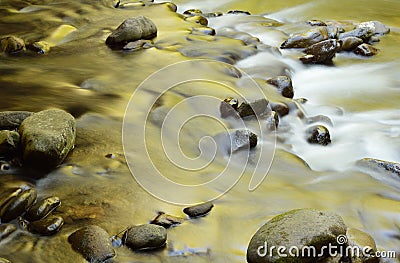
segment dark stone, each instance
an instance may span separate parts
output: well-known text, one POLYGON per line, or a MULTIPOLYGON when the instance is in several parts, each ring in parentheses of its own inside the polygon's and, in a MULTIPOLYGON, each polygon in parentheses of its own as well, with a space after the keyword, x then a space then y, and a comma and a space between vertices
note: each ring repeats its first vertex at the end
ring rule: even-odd
POLYGON ((231 116, 237 117, 238 115, 237 111, 239 102, 238 101, 237 99, 230 97, 227 98, 223 100, 225 101, 221 101, 220 108, 220 114, 222 118, 225 118, 231 116))
POLYGON ((24 216, 26 220, 31 221, 29 222, 36 221, 42 219, 48 215, 58 207, 62 204, 59 198, 55 196, 51 196, 36 202, 27 212, 24 216))
POLYGON ((13 196, 1 207, 0 212, 0 218, 2 223, 4 222, 6 223, 11 221, 22 215, 35 201, 37 196, 37 191, 33 188, 29 188, 31 189, 23 190, 19 193, 18 194, 13 196))
POLYGON ((355 48, 363 43, 363 40, 361 38, 355 37, 349 37, 342 39, 342 45, 341 50, 346 51, 351 51, 355 49, 355 48))
POLYGON ((183 12, 184 15, 197 16, 202 14, 202 11, 198 9, 190 9, 183 12))
POLYGON ((34 112, 20 111, 3 111, 5 112, 0 112, 0 130, 13 130, 19 128, 19 127, 23 120, 32 115, 33 113, 34 112))
POLYGON ((167 239, 167 233, 165 228, 161 226, 152 224, 148 224, 144 225, 134 226, 126 230, 124 234, 122 239, 124 244, 128 247, 133 250, 154 249, 164 247, 166 243, 167 239))
POLYGON ((18 229, 12 224, 0 224, 0 242, 4 239, 8 237, 10 235, 15 231, 18 229))
POLYGON ((310 30, 300 34, 296 34, 292 35, 289 39, 282 43, 281 48, 305 48, 317 43, 328 39, 329 37, 328 32, 326 27, 315 27, 310 30))
POLYGON ((203 16, 199 16, 199 15, 197 16, 190 16, 185 18, 185 21, 196 23, 201 25, 206 26, 208 25, 208 19, 203 16))
POLYGON ((331 141, 329 132, 327 128, 321 125, 317 125, 319 126, 314 126, 309 128, 306 132, 307 136, 307 141, 312 144, 319 144, 325 146, 332 142, 331 141))
POLYGON ((234 133, 230 134, 231 146, 231 152, 235 152, 242 149, 250 149, 256 147, 257 143, 257 135, 248 130, 236 130, 234 133))
POLYGON ((330 25, 326 27, 327 29, 328 35, 330 39, 337 39, 339 35, 340 31, 339 27, 331 25, 330 25))
POLYGON ((207 18, 210 18, 222 16, 224 14, 221 12, 213 12, 209 13, 204 13, 203 16, 207 18))
POLYGON ((250 103, 246 103, 244 102, 238 107, 237 112, 238 112, 240 117, 243 118, 251 116, 262 117, 267 115, 269 111, 268 104, 269 106, 269 101, 265 99, 260 99, 250 103))
POLYGON ((18 132, 14 131, 2 130, 0 130, 0 156, 4 157, 5 156, 13 156, 18 152, 18 148, 20 140, 20 136, 18 132))
POLYGON ((158 216, 149 223, 161 226, 165 228, 170 228, 170 227, 178 225, 184 222, 185 220, 185 219, 178 217, 166 214, 162 212, 161 212, 157 215, 158 216))
POLYGON ((216 33, 215 29, 207 27, 201 27, 197 28, 192 28, 191 34, 192 32, 192 34, 209 35, 214 36, 216 33))
POLYGON ((283 104, 285 103, 276 102, 276 103, 272 101, 270 105, 272 110, 278 113, 279 116, 282 117, 288 115, 290 110, 288 106, 289 105, 283 104))
POLYGON ((65 111, 57 109, 53 109, 49 110, 45 110, 34 114, 23 121, 19 129, 21 136, 21 141, 24 163, 38 169, 48 169, 61 164, 71 150, 73 149, 76 135, 76 123, 74 117, 65 111))
POLYGON ((112 258, 115 257, 115 252, 113 248, 110 240, 109 235, 105 230, 98 226, 91 225, 82 228, 71 234, 68 238, 68 240, 74 250, 81 254, 86 260, 92 263, 100 263, 112 258))
POLYGON ((319 43, 315 44, 304 50, 304 51, 307 55, 304 56, 299 59, 305 64, 313 63, 314 64, 331 64, 333 59, 338 51, 340 51, 341 47, 341 45, 339 41, 335 39, 329 39, 331 40, 326 40, 319 43))
POLYGON ((138 16, 138 17, 126 19, 118 28, 111 33, 106 40, 106 44, 110 47, 117 48, 125 46, 127 43, 142 39, 146 39, 150 40, 157 36, 157 28, 155 24, 148 18, 144 16, 138 16))
POLYGON ((154 47, 154 43, 150 40, 139 40, 131 42, 130 42, 123 47, 122 49, 126 51, 135 51, 143 49, 147 49, 153 47, 154 47))
POLYGON ((355 54, 365 56, 372 56, 377 54, 379 50, 376 48, 368 44, 363 43, 355 48, 354 51, 355 54))
POLYGON ((348 37, 354 37, 361 38, 364 42, 368 42, 369 38, 373 35, 373 32, 368 28, 364 27, 362 28, 357 28, 353 30, 339 34, 339 39, 344 39, 348 37))
POLYGON ((360 166, 362 166, 375 171, 379 172, 383 171, 388 172, 400 177, 400 163, 390 162, 382 160, 371 158, 365 158, 360 160, 356 163, 360 166))
POLYGON ((228 14, 238 14, 251 15, 251 13, 247 11, 239 10, 231 10, 226 13, 228 14))
POLYGON ((279 124, 279 118, 278 114, 274 111, 271 111, 269 116, 268 116, 266 121, 268 129, 273 131, 277 129, 279 124))
POLYGON ((205 202, 207 203, 203 203, 196 205, 184 208, 183 211, 183 212, 191 218, 201 217, 204 216, 210 212, 214 206, 211 202, 205 202))
POLYGON ((53 235, 60 231, 64 223, 64 219, 62 217, 58 216, 49 216, 49 217, 36 221, 29 223, 28 227, 28 231, 32 232, 31 233, 47 236, 53 235))
POLYGON ((298 248, 300 252, 305 247, 315 247, 316 251, 321 252, 321 248, 330 246, 334 250, 330 253, 339 252, 340 248, 336 238, 341 235, 345 235, 347 228, 342 218, 338 215, 331 212, 322 211, 314 209, 296 209, 274 217, 265 224, 255 233, 250 242, 247 251, 247 263, 266 263, 273 262, 280 263, 284 262, 297 263, 314 263, 328 256, 329 251, 326 249, 324 254, 319 257, 311 257, 296 257, 290 254, 288 250, 293 247, 298 248), (286 254, 287 257, 279 256, 277 249, 281 246, 286 247, 285 251, 279 251, 283 254, 286 254), (272 250, 272 255, 269 254, 270 250, 272 250), (273 245, 276 249, 271 249, 273 245), (333 247, 336 246, 336 251, 333 247))
POLYGON ((305 22, 311 26, 326 26, 326 23, 320 20, 308 20, 305 22))
POLYGON ((27 45, 27 49, 28 49, 38 54, 47 54, 50 50, 50 44, 44 41, 38 41, 27 45))
POLYGON ((390 32, 390 28, 378 21, 369 21, 367 22, 363 22, 358 25, 357 28, 361 29, 365 29, 373 35, 384 35, 390 32))
POLYGON ((275 86, 283 97, 292 98, 293 98, 294 94, 292 83, 292 80, 287 76, 276 76, 278 77, 271 78, 267 80, 267 83, 272 85, 275 86))
POLYGON ((0 40, 0 51, 5 53, 12 54, 18 53, 24 51, 25 51, 25 45, 24 40, 15 36, 8 36, 1 39, 0 40))

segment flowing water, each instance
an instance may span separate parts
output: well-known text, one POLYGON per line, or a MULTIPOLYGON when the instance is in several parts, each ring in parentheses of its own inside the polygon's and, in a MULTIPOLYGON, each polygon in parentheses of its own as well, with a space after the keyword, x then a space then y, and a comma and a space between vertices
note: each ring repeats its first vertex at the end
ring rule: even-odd
MULTIPOLYGON (((233 160, 233 175, 242 170, 243 153, 228 155, 226 138, 220 136, 227 126, 232 129, 241 126, 233 120, 218 118, 218 100, 210 100, 208 105, 188 101, 192 96, 203 95, 223 99, 227 96, 236 96, 231 87, 240 91, 240 96, 251 101, 263 96, 276 101, 289 102, 267 88, 253 88, 249 76, 262 86, 262 80, 280 74, 289 74, 293 81, 295 98, 307 98, 307 103, 298 106, 306 116, 326 115, 331 121, 323 124, 331 131, 332 144, 326 147, 311 145, 303 138, 307 125, 293 111, 282 119, 276 134, 276 150, 268 175, 255 191, 248 191, 249 183, 261 149, 273 149, 275 138, 266 137, 252 154, 240 181, 227 193, 224 182, 192 192, 194 200, 205 200, 214 195, 223 195, 214 201, 215 207, 208 216, 185 223, 168 231, 168 244, 166 249, 149 253, 135 253, 126 248, 117 248, 116 262, 244 262, 248 243, 255 231, 273 216, 292 209, 308 207, 331 210, 341 215, 348 225, 371 233, 380 250, 393 250, 400 254, 400 178, 389 178, 384 174, 371 173, 357 168, 354 162, 366 156, 400 163, 400 112, 398 106, 400 98, 400 16, 400 2, 396 0, 376 1, 369 0, 353 1, 334 0, 311 1, 209 1, 177 0, 178 13, 172 12, 167 4, 144 2, 146 6, 122 1, 122 8, 115 9, 113 1, 16 1, 0 0, 0 35, 14 34, 29 42, 44 40, 52 46, 48 54, 38 55, 31 53, 0 57, 0 110, 21 110, 38 111, 53 107, 65 109, 77 117, 77 139, 75 148, 62 166, 38 180, 29 180, 29 172, 20 171, 0 177, 2 184, 25 180, 35 184, 40 196, 58 195, 63 203, 57 213, 65 217, 66 223, 62 231, 53 237, 39 237, 21 231, 0 243, 0 255, 16 262, 85 262, 81 256, 72 250, 67 241, 68 235, 82 225, 99 224, 112 235, 133 224, 147 223, 160 211, 183 217, 182 206, 163 201, 144 190, 131 175, 130 168, 138 179, 153 174, 146 163, 146 154, 135 133, 145 126, 147 151, 157 169, 168 178, 184 184, 204 184, 224 170, 228 159, 233 160), (392 30, 376 45, 380 50, 378 55, 367 59, 340 52, 334 60, 335 66, 304 66, 298 60, 299 50, 276 50, 290 33, 305 30, 307 19, 364 21, 379 20, 392 30), (159 29, 154 48, 132 52, 113 51, 105 45, 105 39, 125 18, 144 15, 152 19, 159 29), (216 29, 217 37, 190 33, 198 24, 184 20, 180 13, 191 8, 198 8, 205 12, 226 11, 234 9, 250 11, 253 15, 227 15, 209 19, 209 26, 216 29), (243 45, 242 41, 218 35, 227 28, 259 38, 265 46, 243 45), (151 74, 169 65, 175 65, 160 78, 155 77, 150 84, 140 86, 151 74), (125 111, 132 94, 139 85, 142 91, 130 104, 133 108, 127 111, 129 118, 123 123, 125 111), (230 64, 207 62, 194 62, 194 58, 216 59, 230 64), (187 168, 192 164, 205 169, 183 169, 171 163, 173 159, 187 168), (174 113, 163 130, 162 122, 173 109, 174 113), (174 87, 159 97, 165 83, 174 87), (189 119, 199 113, 208 115, 189 119), (140 120, 149 111, 146 122, 140 120), (105 158, 112 152, 116 158, 105 158), (196 80, 178 82, 183 78, 196 80), (175 148, 177 139, 181 148, 175 148), (238 69, 243 70, 241 79, 238 69)), ((191 203, 186 192, 168 191, 162 182, 151 181, 153 188, 171 195, 169 200, 181 204, 191 203)), ((257 165, 268 171, 273 153, 267 151, 267 156, 257 165)), ((246 125, 257 130, 257 122, 249 121, 246 125)), ((227 184, 235 183, 235 176, 227 184)), ((386 262, 399 262, 389 258, 386 262)), ((266 132, 261 127, 258 134, 266 132)))

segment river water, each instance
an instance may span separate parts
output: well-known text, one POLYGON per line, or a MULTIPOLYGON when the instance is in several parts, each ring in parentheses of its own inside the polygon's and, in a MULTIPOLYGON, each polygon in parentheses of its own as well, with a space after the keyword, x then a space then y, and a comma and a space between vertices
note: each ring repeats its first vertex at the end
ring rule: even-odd
MULTIPOLYGON (((77 117, 77 139, 75 148, 62 166, 38 180, 30 180, 27 172, 2 175, 1 182, 29 181, 35 184, 40 196, 57 195, 63 202, 57 213, 65 217, 66 223, 62 231, 53 237, 37 237, 22 230, 0 244, 0 255, 15 262, 86 262, 68 245, 67 236, 81 226, 95 223, 114 235, 130 225, 146 223, 160 211, 183 217, 182 205, 219 196, 211 213, 206 217, 189 221, 168 231, 168 244, 165 250, 146 253, 135 253, 126 248, 117 248, 116 262, 244 262, 248 242, 257 229, 273 216, 292 209, 309 207, 334 211, 343 217, 347 225, 366 231, 373 236, 379 249, 400 252, 400 179, 358 169, 355 164, 357 160, 367 157, 400 162, 400 112, 398 105, 400 98, 400 16, 400 2, 396 0, 324 1, 209 1, 176 1, 178 13, 172 12, 167 4, 146 2, 144 7, 132 2, 121 2, 122 8, 115 9, 113 1, 14 1, 0 0, 0 35, 14 34, 29 42, 44 40, 51 44, 50 53, 42 55, 28 53, 12 56, 0 55, 0 110, 21 110, 38 111, 53 107, 65 109, 77 117), (288 73, 293 79, 295 98, 307 98, 307 102, 298 106, 305 116, 326 115, 331 123, 323 123, 331 132, 332 144, 326 147, 307 144, 303 132, 308 126, 293 111, 282 119, 275 135, 260 137, 261 144, 248 156, 243 153, 228 155, 226 138, 221 136, 227 128, 234 129, 242 126, 231 119, 225 120, 218 117, 218 101, 239 91, 241 97, 250 101, 264 96, 273 101, 293 103, 268 89, 257 90, 250 78, 261 85, 262 79, 288 73), (339 53, 334 60, 334 66, 302 65, 297 59, 299 50, 276 50, 289 34, 308 28, 304 23, 307 19, 362 21, 379 20, 392 29, 376 46, 381 51, 372 58, 361 58, 351 54, 339 53), (105 45, 105 39, 125 18, 145 15, 154 21, 159 29, 154 48, 132 52, 113 51, 105 45), (209 26, 216 29, 217 37, 189 33, 200 25, 184 20, 179 13, 196 7, 205 12, 226 11, 236 9, 249 11, 254 15, 227 15, 209 19, 209 26), (267 45, 257 49, 236 39, 217 36, 227 28, 252 35, 267 45), (162 181, 151 180, 154 166, 166 177, 183 185, 202 185, 191 192, 170 190, 162 181), (268 175, 254 191, 248 191, 254 169, 259 168, 268 175), (204 184, 224 171, 227 161, 232 159, 231 176, 221 177, 227 180, 210 185, 204 184), (211 97, 208 104, 204 104, 203 97, 193 101, 188 99, 199 95, 211 97), (246 159, 251 158, 241 178, 235 176, 240 173, 246 159), (161 126, 170 111, 174 112, 167 125, 161 126), (199 58, 215 59, 221 63, 193 60, 199 58), (132 176, 131 170, 139 182, 151 188, 144 190, 132 176), (145 149, 141 146, 143 127, 145 127, 145 149), (132 93, 138 89, 142 91, 131 99, 132 93), (260 149, 266 149, 266 156, 262 155, 260 149), (105 158, 111 152, 115 158, 105 158), (148 163, 146 149, 152 163, 148 163)), ((266 130, 253 120, 245 124, 261 136, 266 130)), ((393 258, 386 262, 399 262, 393 258)))

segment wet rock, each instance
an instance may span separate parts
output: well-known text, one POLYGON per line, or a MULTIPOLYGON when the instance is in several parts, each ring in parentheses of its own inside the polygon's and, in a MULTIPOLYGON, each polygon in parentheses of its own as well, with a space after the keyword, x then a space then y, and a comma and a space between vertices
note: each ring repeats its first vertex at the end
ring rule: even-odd
POLYGON ((178 9, 176 4, 175 4, 171 2, 168 2, 164 4, 171 10, 169 11, 176 12, 177 12, 177 8, 178 9))
POLYGON ((153 47, 154 47, 154 43, 150 40, 139 40, 131 42, 130 42, 123 47, 122 49, 126 51, 135 51, 143 49, 147 49, 153 47))
POLYGON ((20 139, 20 136, 18 132, 14 131, 4 130, 0 130, 0 156, 13 156, 17 153, 20 139))
POLYGON ((32 188, 32 187, 26 185, 22 185, 18 187, 13 187, 9 188, 1 189, 0 194, 0 209, 12 199, 22 193, 22 192, 32 188))
MULTIPOLYGON (((320 252, 322 247, 331 245, 339 247, 336 239, 340 235, 345 235, 347 228, 342 218, 338 215, 330 212, 313 209, 297 209, 277 216, 273 218, 265 224, 255 233, 250 242, 247 251, 247 263, 261 263, 272 262, 313 263, 329 255, 324 255, 320 258, 306 257, 301 258, 290 255, 288 250, 293 247, 298 248, 300 252, 305 246, 314 247, 320 252), (282 246, 286 248, 285 251, 280 250, 281 254, 287 255, 287 257, 283 257, 279 255, 276 249, 272 249, 272 254, 269 253, 273 245, 276 248, 282 246)), ((327 254, 328 250, 323 250, 327 254)))
POLYGON ((49 216, 49 217, 36 221, 29 223, 28 227, 28 231, 32 232, 31 233, 47 236, 53 235, 60 231, 64 223, 64 221, 62 217, 58 216, 49 216))
POLYGON ((329 38, 333 39, 337 39, 339 35, 340 31, 339 27, 330 25, 330 26, 325 27, 327 28, 327 30, 329 38))
POLYGON ((203 16, 207 18, 210 18, 222 16, 224 14, 221 12, 213 12, 209 13, 204 13, 203 16))
POLYGON ((208 25, 208 21, 207 18, 206 18, 202 16, 191 16, 187 17, 183 20, 190 22, 196 23, 201 25, 206 26, 208 25))
POLYGON ((271 111, 269 116, 268 116, 266 120, 267 126, 268 129, 273 131, 277 129, 279 124, 279 118, 278 114, 274 111, 271 111))
POLYGON ((238 14, 251 15, 251 13, 247 11, 239 10, 231 10, 226 13, 228 14, 238 14))
POLYGON ((340 51, 341 47, 341 45, 339 41, 335 39, 330 39, 332 40, 326 40, 319 43, 313 45, 304 50, 304 53, 308 54, 300 58, 300 62, 301 61, 305 64, 313 63, 314 64, 331 64, 333 59, 338 51, 340 51))
POLYGON ((61 201, 58 197, 54 196, 52 196, 43 199, 35 203, 27 212, 24 216, 26 220, 31 221, 29 222, 36 221, 42 219, 48 215, 58 207, 61 205, 61 201))
POLYGON ((46 54, 50 51, 51 45, 51 44, 45 41, 39 41, 31 44, 27 45, 27 49, 28 49, 36 53, 41 54, 46 54))
POLYGON ((365 167, 373 170, 379 172, 385 171, 391 173, 400 177, 400 163, 390 162, 382 160, 371 158, 365 158, 358 161, 357 160, 357 165, 365 167))
POLYGON ((369 32, 373 35, 382 35, 386 34, 390 32, 390 28, 378 21, 370 21, 366 22, 363 22, 359 24, 356 28, 359 29, 366 29, 367 32, 369 32))
POLYGON ((13 130, 19 128, 19 127, 23 120, 32 115, 33 113, 34 112, 22 111, 3 111, 5 112, 0 112, 0 130, 13 130))
POLYGON ((288 105, 285 104, 280 102, 271 102, 270 105, 272 110, 278 113, 279 116, 282 117, 288 115, 290 110, 288 106, 288 105))
POLYGON ((192 28, 191 34, 200 34, 205 35, 214 36, 216 33, 215 29, 207 27, 201 27, 199 28, 192 28))
POLYGON ((341 50, 346 51, 351 51, 355 49, 355 48, 363 43, 363 40, 361 38, 355 37, 349 37, 342 39, 342 45, 341 50))
POLYGON ((367 44, 371 44, 370 45, 380 42, 380 39, 378 37, 374 36, 372 36, 369 40, 367 44))
POLYGON ((237 99, 230 97, 229 97, 225 99, 221 102, 220 107, 220 114, 222 118, 226 118, 230 116, 232 116, 237 117, 238 115, 237 111, 239 103, 237 99))
POLYGON ((1 208, 0 211, 0 218, 2 223, 4 222, 6 223, 11 221, 22 215, 35 201, 37 196, 37 193, 35 189, 31 188, 30 189, 24 190, 23 190, 18 194, 9 199, 1 208))
POLYGON ((18 53, 26 50, 24 40, 15 36, 8 36, 1 39, 0 40, 0 51, 5 53, 12 54, 18 53))
POLYGON ((236 130, 236 131, 230 134, 231 148, 230 152, 233 153, 242 149, 250 149, 256 147, 257 143, 257 135, 248 130, 236 130))
POLYGON ((167 233, 164 227, 152 224, 147 224, 145 225, 134 226, 128 229, 124 234, 122 239, 124 244, 125 245, 133 250, 154 249, 159 248, 165 246, 167 239, 167 233))
POLYGON ((307 141, 312 144, 319 144, 325 146, 331 143, 330 135, 329 131, 326 127, 321 125, 317 125, 317 126, 310 127, 306 132, 307 136, 307 141))
POLYGON ((162 212, 160 212, 157 217, 153 219, 153 220, 149 223, 161 226, 165 228, 169 228, 173 226, 175 226, 181 224, 185 221, 185 219, 178 217, 166 214, 162 212))
POLYGON ((6 238, 10 235, 15 231, 18 229, 12 224, 0 224, 0 241, 6 238))
POLYGON ((267 80, 267 83, 272 85, 275 86, 283 97, 292 98, 293 98, 294 94, 293 90, 292 81, 288 76, 276 76, 278 77, 271 78, 267 80))
POLYGON ((115 257, 115 252, 113 248, 108 234, 105 230, 98 226, 92 225, 82 228, 71 234, 68 238, 68 240, 74 250, 81 254, 86 260, 92 263, 100 263, 112 258, 115 257))
POLYGON ((0 257, 0 263, 13 263, 7 259, 0 257))
POLYGON ((296 34, 292 35, 289 39, 282 43, 281 48, 305 48, 317 43, 328 39, 329 37, 326 27, 317 27, 301 34, 296 34))
POLYGON ((365 42, 368 42, 369 38, 373 35, 373 32, 369 29, 365 27, 363 28, 357 28, 353 30, 339 34, 339 39, 344 39, 348 37, 356 37, 361 39, 365 42))
POLYGON ((197 9, 190 9, 183 12, 184 15, 196 16, 201 15, 203 14, 201 10, 197 9))
POLYGON ((213 203, 209 202, 205 202, 207 203, 203 203, 196 205, 184 208, 183 211, 183 212, 191 218, 194 218, 204 216, 210 212, 214 206, 213 203))
POLYGON ((379 258, 375 257, 375 254, 377 251, 376 245, 374 240, 369 234, 354 228, 348 228, 346 233, 347 239, 347 245, 353 248, 358 247, 360 252, 358 256, 356 252, 351 258, 351 263, 376 263, 380 262, 379 258), (367 252, 367 248, 369 248, 368 250, 367 252))
POLYGON ((368 44, 363 43, 355 48, 354 51, 355 54, 365 56, 372 56, 377 54, 378 53, 378 49, 368 44))
POLYGON ((46 169, 54 167, 62 163, 70 151, 74 146, 76 134, 76 123, 74 117, 65 111, 57 109, 51 109, 39 112, 25 119, 22 123, 19 129, 21 136, 21 141, 24 163, 33 167, 40 169, 46 169))
POLYGON ((326 23, 320 20, 308 20, 305 22, 311 26, 326 26, 326 23))
POLYGON ((263 98, 250 103, 243 102, 237 109, 237 113, 238 112, 240 117, 243 118, 251 116, 261 117, 266 116, 269 112, 270 111, 268 107, 269 103, 269 101, 264 98, 263 98))
POLYGON ((126 19, 120 26, 110 34, 106 40, 106 44, 110 47, 117 48, 125 46, 127 43, 142 39, 146 39, 148 40, 152 39, 157 36, 157 28, 155 24, 148 18, 144 16, 138 16, 138 17, 126 19))

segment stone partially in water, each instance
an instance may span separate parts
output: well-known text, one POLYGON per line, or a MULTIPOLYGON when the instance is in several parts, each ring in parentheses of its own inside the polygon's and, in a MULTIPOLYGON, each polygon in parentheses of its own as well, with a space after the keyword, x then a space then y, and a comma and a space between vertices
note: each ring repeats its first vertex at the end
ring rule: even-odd
POLYGON ((98 226, 94 225, 90 225, 82 228, 71 234, 68 238, 68 240, 74 250, 81 254, 86 260, 92 263, 100 263, 112 258, 115 257, 115 252, 113 248, 110 240, 109 235, 105 230, 98 226))
POLYGON ((355 49, 355 48, 363 43, 363 40, 361 38, 355 37, 347 37, 343 39, 342 40, 342 45, 341 50, 346 51, 351 51, 355 49))
POLYGON ((0 224, 0 241, 6 238, 10 235, 15 231, 18 229, 12 224, 0 224))
POLYGON ((4 130, 0 130, 0 156, 4 157, 5 156, 13 156, 17 153, 20 140, 20 136, 18 132, 14 131, 4 130))
POLYGON ((369 234, 357 229, 353 228, 348 228, 346 233, 348 246, 352 248, 357 248, 364 253, 355 254, 350 257, 352 263, 376 263, 380 262, 379 258, 376 255, 377 250, 375 242, 373 238, 369 234))
POLYGON ((30 222, 39 220, 44 218, 62 204, 59 198, 55 196, 51 196, 41 200, 35 203, 27 212, 24 216, 26 220, 30 221, 30 222))
POLYGON ((373 31, 370 28, 364 27, 360 28, 357 28, 353 30, 339 34, 339 39, 344 39, 348 37, 356 37, 361 39, 365 42, 368 42, 369 38, 373 35, 374 35, 373 31))
POLYGON ((34 114, 23 121, 19 129, 21 136, 21 142, 23 154, 23 160, 25 164, 40 169, 48 169, 61 164, 71 150, 73 149, 76 135, 76 123, 74 117, 70 114, 62 110, 56 109, 49 109, 34 114))
POLYGON ((276 130, 278 128, 279 122, 279 118, 278 114, 275 111, 271 111, 269 117, 268 115, 266 122, 267 124, 267 128, 272 131, 276 130))
POLYGON ((339 252, 339 245, 336 238, 341 235, 345 235, 347 228, 342 218, 338 215, 330 212, 313 209, 296 209, 274 217, 265 224, 255 233, 250 242, 247 251, 247 263, 285 262, 298 263, 313 263, 328 256, 328 250, 323 250, 324 254, 320 257, 312 257, 312 251, 310 257, 297 258, 295 253, 290 254, 288 250, 294 246, 301 251, 305 246, 314 247, 317 251, 322 252, 321 248, 325 246, 336 247, 339 252), (284 254, 288 257, 279 256, 277 249, 281 246, 286 247, 285 251, 280 250, 281 254, 284 254), (270 255, 271 248, 275 247, 270 255))
POLYGON ((266 82, 271 85, 275 86, 283 97, 292 98, 293 98, 294 94, 292 83, 292 80, 287 76, 279 76, 268 79, 266 82))
POLYGON ((154 249, 159 248, 165 246, 167 239, 167 233, 165 228, 161 226, 152 224, 148 224, 144 225, 134 226, 127 230, 124 234, 122 239, 124 244, 125 245, 133 250, 154 249))
POLYGON ((382 35, 386 34, 390 32, 390 28, 378 21, 366 21, 368 22, 363 22, 358 25, 357 28, 361 29, 365 29, 368 31, 366 32, 371 32, 371 34, 376 35, 382 35))
POLYGON ((237 112, 237 110, 239 103, 237 99, 230 97, 229 97, 220 102, 220 114, 222 118, 226 118, 230 116, 238 117, 239 116, 237 112))
POLYGON ((311 26, 327 26, 326 23, 320 20, 316 20, 315 19, 311 20, 308 20, 305 22, 311 26))
POLYGON ((185 18, 184 20, 190 22, 196 23, 201 25, 206 26, 208 25, 208 19, 203 16, 198 15, 196 16, 190 16, 185 18))
POLYGON ((284 103, 278 102, 271 102, 271 109, 276 112, 277 112, 280 117, 282 117, 288 115, 290 110, 288 106, 284 103))
POLYGON ((231 153, 238 151, 242 149, 250 149, 256 147, 257 143, 257 135, 252 132, 248 130, 236 130, 236 131, 230 134, 231 149, 231 153))
POLYGON ((263 117, 265 116, 269 113, 270 109, 268 108, 269 102, 267 99, 263 98, 250 103, 243 102, 237 109, 237 113, 238 112, 240 117, 243 118, 253 116, 259 117, 263 117))
POLYGON ((247 15, 251 15, 251 13, 247 11, 239 10, 231 10, 226 13, 228 14, 240 14, 247 15))
POLYGON ((281 48, 305 48, 317 43, 328 39, 329 37, 328 32, 326 27, 316 27, 304 33, 300 34, 296 34, 292 35, 289 39, 282 43, 281 48))
POLYGON ((202 11, 198 9, 191 9, 184 11, 183 14, 186 15, 195 16, 202 15, 202 11))
POLYGON ((337 52, 341 50, 341 45, 339 41, 335 39, 331 39, 329 40, 323 41, 313 45, 304 50, 304 51, 307 55, 304 56, 299 59, 305 64, 313 63, 314 64, 328 64, 332 63, 332 60, 335 56, 337 52))
POLYGON ((325 146, 331 143, 330 135, 329 131, 325 126, 319 125, 318 126, 314 126, 309 128, 306 132, 307 136, 307 141, 312 144, 319 144, 325 146))
POLYGON ((185 219, 178 217, 166 214, 166 213, 161 212, 149 223, 161 226, 165 228, 169 228, 173 226, 175 226, 181 224, 185 221, 185 219))
POLYGON ((391 173, 399 177, 400 179, 400 163, 386 161, 372 158, 365 158, 358 161, 357 160, 357 165, 365 167, 373 170, 378 172, 382 172, 383 171, 391 173))
POLYGON ((196 205, 189 207, 184 208, 183 211, 183 212, 191 218, 199 217, 204 216, 210 212, 214 206, 211 202, 207 202, 205 203, 204 203, 196 205))
POLYGON ((37 191, 33 188, 31 188, 24 191, 23 191, 9 199, 0 209, 0 219, 2 223, 4 222, 6 223, 11 221, 22 215, 35 201, 37 196, 37 191))
POLYGON ((153 47, 154 47, 154 43, 150 40, 139 40, 131 42, 130 42, 123 47, 122 49, 126 51, 137 51, 143 49, 147 49, 153 47))
POLYGON ((106 44, 111 47, 117 47, 117 48, 125 46, 127 43, 142 39, 146 39, 148 40, 152 39, 157 36, 157 28, 153 21, 148 18, 144 16, 138 16, 140 17, 130 18, 126 19, 119 27, 111 33, 106 40, 106 44))
POLYGON ((355 48, 354 51, 355 54, 365 56, 372 56, 377 54, 378 53, 378 49, 368 44, 363 43, 355 48))
POLYGON ((24 40, 15 36, 8 36, 1 39, 0 40, 0 51, 3 52, 10 54, 13 54, 25 51, 25 45, 24 40))
POLYGON ((33 114, 33 112, 23 111, 3 111, 5 112, 0 112, 0 130, 13 130, 19 128, 19 127, 23 120, 25 120, 25 119, 33 114))
POLYGON ((28 230, 32 233, 47 236, 53 235, 60 231, 64 223, 64 221, 62 217, 58 216, 49 216, 49 217, 36 221, 29 223, 28 228, 28 230))

